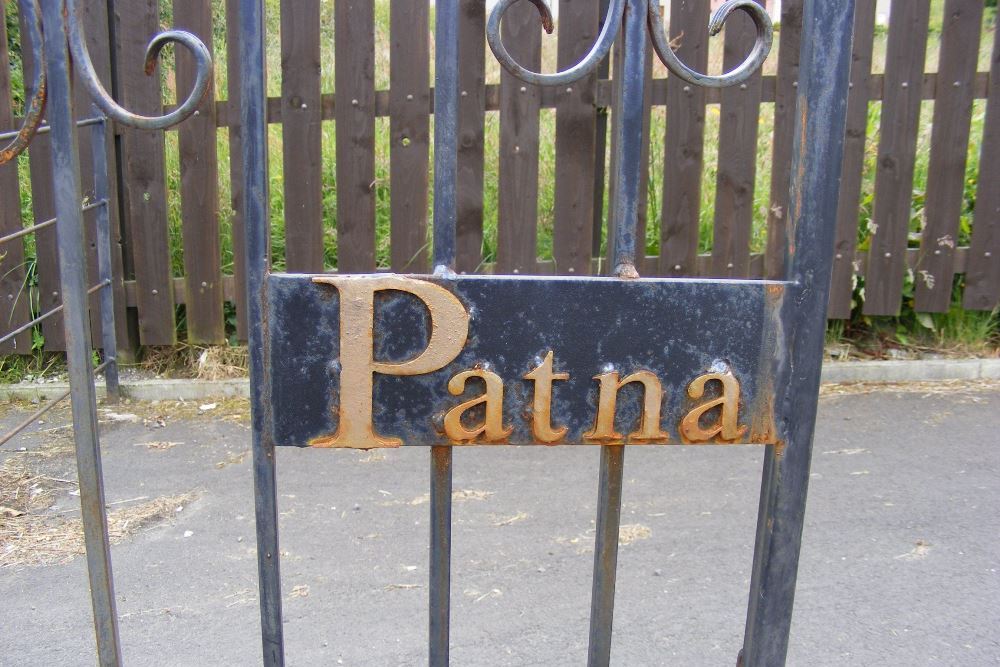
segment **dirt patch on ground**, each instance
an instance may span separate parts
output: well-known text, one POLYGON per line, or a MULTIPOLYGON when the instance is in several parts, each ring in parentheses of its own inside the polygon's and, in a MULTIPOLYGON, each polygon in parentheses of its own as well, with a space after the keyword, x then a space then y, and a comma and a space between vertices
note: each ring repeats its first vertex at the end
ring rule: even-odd
MULTIPOLYGON (((52 508, 58 498, 79 495, 78 483, 73 479, 54 476, 41 472, 35 464, 36 459, 23 456, 12 456, 0 466, 0 567, 19 567, 65 563, 85 553, 82 520, 77 516, 78 508, 55 512, 52 508)), ((153 498, 141 497, 107 506, 108 533, 112 544, 119 544, 135 534, 173 517, 197 497, 196 492, 153 498)))

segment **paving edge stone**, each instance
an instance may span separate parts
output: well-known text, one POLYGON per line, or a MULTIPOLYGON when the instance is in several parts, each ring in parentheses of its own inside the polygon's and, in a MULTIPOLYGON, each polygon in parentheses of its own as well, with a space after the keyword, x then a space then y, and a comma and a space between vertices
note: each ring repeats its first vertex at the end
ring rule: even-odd
MULTIPOLYGON (((825 362, 822 371, 822 382, 827 383, 868 382, 896 382, 953 380, 1000 379, 1000 359, 963 359, 957 360, 941 359, 934 360, 866 361, 825 362)), ((249 381, 244 378, 212 381, 191 379, 150 379, 122 383, 122 392, 127 397, 136 400, 189 400, 194 401, 214 398, 249 397, 249 381)), ((0 397, 6 400, 16 399, 54 398, 69 387, 64 383, 39 384, 23 383, 0 386, 0 397)), ((104 396, 104 384, 97 382, 98 396, 104 396)))

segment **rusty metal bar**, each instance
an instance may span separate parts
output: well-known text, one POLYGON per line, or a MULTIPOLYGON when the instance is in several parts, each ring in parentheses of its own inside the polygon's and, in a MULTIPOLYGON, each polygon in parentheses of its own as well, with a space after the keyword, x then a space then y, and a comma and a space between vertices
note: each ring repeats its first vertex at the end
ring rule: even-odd
POLYGON ((268 425, 270 403, 266 347, 268 340, 264 333, 265 277, 269 267, 270 253, 268 206, 265 58, 264 49, 265 41, 264 0, 240 0, 238 17, 242 38, 239 43, 241 65, 240 112, 242 131, 242 158, 244 183, 241 192, 245 226, 248 335, 255 512, 263 663, 267 667, 284 666, 284 653, 279 556, 275 453, 268 425))
MULTIPOLYGON (((0 237, 0 244, 22 237, 53 225, 57 222, 57 218, 52 218, 45 221, 24 228, 8 235, 0 237)), ((95 209, 108 203, 105 198, 98 198, 97 200, 85 205, 81 209, 82 213, 95 209)))
MULTIPOLYGON (((0 344, 33 327, 48 318, 63 311, 65 304, 61 304, 43 314, 0 337, 0 344)), ((98 290, 111 284, 110 279, 97 284, 86 291, 86 296, 90 296, 98 290)))
MULTIPOLYGON (((112 283, 112 255, 114 248, 110 226, 109 188, 108 181, 109 177, 107 155, 107 122, 102 122, 93 126, 91 133, 91 144, 94 176, 95 198, 102 203, 95 220, 99 279, 110 287, 112 283)), ((106 401, 111 404, 118 404, 120 397, 114 305, 114 289, 106 289, 100 292, 100 313, 102 345, 105 361, 106 401)))
POLYGON ((794 146, 788 222, 791 242, 786 249, 788 277, 798 295, 783 300, 780 317, 787 344, 785 356, 777 365, 775 401, 780 444, 768 446, 765 456, 745 637, 739 663, 751 667, 784 665, 787 652, 805 508, 818 395, 833 253, 840 168, 842 158, 854 7, 854 0, 807 0, 804 11, 794 146))
POLYGON ((64 0, 43 0, 44 45, 49 92, 48 115, 52 130, 51 158, 54 183, 61 286, 63 294, 64 325, 69 373, 80 497, 99 664, 109 666, 120 665, 122 661, 112 574, 96 410, 96 395, 91 364, 90 329, 86 283, 87 270, 83 216, 80 209, 81 191, 78 153, 72 96, 72 75, 67 40, 69 29, 64 0))

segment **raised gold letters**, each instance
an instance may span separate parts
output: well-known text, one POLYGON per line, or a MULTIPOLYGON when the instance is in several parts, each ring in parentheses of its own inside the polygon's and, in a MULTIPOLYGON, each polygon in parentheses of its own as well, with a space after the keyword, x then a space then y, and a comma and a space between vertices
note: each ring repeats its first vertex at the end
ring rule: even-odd
POLYGON ((555 443, 564 437, 568 430, 565 426, 553 428, 551 421, 552 383, 557 380, 566 381, 570 376, 566 373, 553 373, 554 353, 549 351, 540 365, 523 377, 534 382, 534 392, 532 416, 532 430, 534 438, 538 441, 547 444, 555 443))
POLYGON ((694 379, 688 387, 687 392, 692 399, 700 399, 704 395, 706 383, 710 381, 717 381, 721 383, 722 391, 720 396, 696 407, 687 413, 681 421, 680 430, 683 439, 689 442, 706 442, 716 439, 726 442, 736 441, 746 433, 747 428, 738 425, 738 415, 740 392, 740 383, 729 369, 723 371, 704 374, 694 379), (701 421, 703 415, 717 406, 721 406, 721 413, 717 422, 709 428, 702 428, 701 421))
POLYGON ((462 351, 468 335, 469 315, 462 303, 446 289, 430 282, 393 275, 381 276, 314 276, 313 282, 332 285, 338 290, 340 298, 340 395, 337 433, 313 439, 309 445, 316 447, 341 447, 362 448, 397 447, 402 444, 398 438, 376 434, 372 423, 373 373, 402 376, 424 374, 444 367, 462 351), (424 303, 430 312, 431 332, 427 347, 417 356, 399 363, 380 362, 374 359, 374 295, 382 290, 398 290, 414 295, 424 303))
POLYGON ((485 383, 485 391, 482 395, 464 402, 450 409, 446 414, 444 420, 445 435, 452 441, 458 443, 469 443, 484 435, 483 442, 502 442, 514 431, 512 427, 504 428, 502 421, 503 417, 503 381, 496 373, 483 369, 473 369, 458 373, 448 381, 448 390, 452 395, 459 396, 464 392, 467 380, 474 377, 483 379, 485 383), (485 416, 483 422, 476 427, 468 428, 462 423, 462 415, 468 410, 485 402, 485 416))
POLYGON ((650 371, 642 370, 628 376, 619 382, 619 375, 616 371, 604 373, 593 378, 600 381, 600 389, 597 414, 594 429, 584 434, 585 440, 604 443, 621 443, 624 437, 614 429, 618 390, 632 382, 640 382, 643 386, 643 410, 639 429, 629 434, 628 441, 640 443, 666 442, 669 435, 660 428, 660 416, 662 397, 662 386, 657 376, 650 371))

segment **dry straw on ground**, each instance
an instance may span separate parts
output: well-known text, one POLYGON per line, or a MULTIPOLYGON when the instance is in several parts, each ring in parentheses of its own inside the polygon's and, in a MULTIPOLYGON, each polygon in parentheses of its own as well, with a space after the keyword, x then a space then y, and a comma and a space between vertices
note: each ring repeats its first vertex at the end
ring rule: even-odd
MULTIPOLYGON (((0 568, 67 563, 85 552, 81 518, 50 510, 57 497, 77 489, 76 481, 45 476, 32 469, 22 457, 8 459, 0 468, 0 568)), ((112 544, 118 544, 142 530, 164 520, 174 517, 179 509, 193 501, 198 496, 193 492, 156 498, 109 510, 107 514, 109 536, 112 544)))

